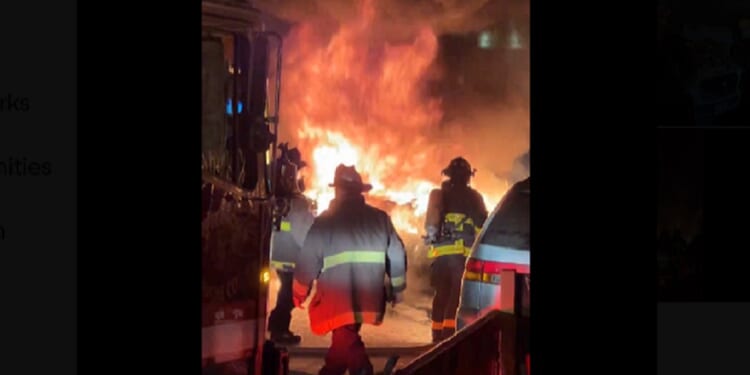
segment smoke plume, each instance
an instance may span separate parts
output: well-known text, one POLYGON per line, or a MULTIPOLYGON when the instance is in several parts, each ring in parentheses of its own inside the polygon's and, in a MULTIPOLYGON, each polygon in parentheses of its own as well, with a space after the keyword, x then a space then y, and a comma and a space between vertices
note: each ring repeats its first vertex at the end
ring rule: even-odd
MULTIPOLYGON (((459 77, 464 80, 452 97, 443 99, 443 103, 433 111, 438 115, 444 109, 439 126, 424 126, 423 132, 428 134, 431 145, 409 145, 424 150, 436 145, 443 152, 431 153, 430 157, 437 158, 441 166, 460 153, 478 169, 476 184, 480 187, 497 182, 503 185, 511 184, 515 158, 529 150, 529 128, 528 101, 529 95, 528 52, 517 52, 523 57, 511 59, 499 53, 476 51, 477 56, 464 56, 463 70, 476 72, 474 79, 459 77), (478 80, 484 80, 484 91, 474 87, 478 80)), ((383 0, 369 2, 373 16, 369 29, 369 39, 355 42, 369 44, 371 57, 383 52, 384 46, 414 43, 426 26, 437 35, 456 35, 481 30, 495 23, 513 18, 521 30, 528 29, 528 0, 383 0)), ((256 2, 256 6, 277 16, 298 24, 291 33, 299 33, 302 28, 315 28, 315 40, 323 49, 340 26, 357 19, 362 2, 346 0, 264 0, 256 2)), ((445 66, 437 55, 432 66, 425 75, 425 79, 449 80, 466 74, 445 66)), ((284 123, 282 136, 295 140, 297 124, 284 123)), ((300 46, 289 45, 285 57, 287 65, 304 64, 304 61, 294 61, 294 49, 300 46)), ((285 98, 282 105, 282 122, 285 108, 294 104, 285 98)), ((434 179, 439 179, 439 168, 435 168, 434 179)), ((347 88, 343 88, 342 95, 349 95, 347 88)), ((334 109, 336 103, 325 103, 334 109)), ((450 58, 451 51, 443 51, 450 58)), ((304 43, 310 44, 309 36, 304 43)), ((333 90, 342 88, 329 87, 333 90)))
MULTIPOLYGON (((497 21, 502 15, 510 13, 528 13, 528 0, 381 0, 373 3, 377 21, 373 30, 390 36, 397 39, 415 31, 415 24, 430 26, 437 34, 453 34, 470 32, 480 30, 497 21)), ((289 21, 297 23, 323 19, 339 23, 346 22, 357 17, 359 1, 345 0, 259 0, 252 2, 257 8, 289 21)))

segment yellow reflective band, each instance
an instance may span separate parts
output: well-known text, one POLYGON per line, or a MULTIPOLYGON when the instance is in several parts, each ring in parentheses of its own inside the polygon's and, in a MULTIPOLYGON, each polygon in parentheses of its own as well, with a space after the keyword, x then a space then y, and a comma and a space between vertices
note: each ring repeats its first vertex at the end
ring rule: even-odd
POLYGON ((351 263, 362 263, 385 264, 385 253, 382 251, 346 251, 334 255, 325 257, 323 261, 323 271, 339 265, 351 263))
POLYGON ((463 225, 465 224, 469 225, 474 226, 473 220, 471 218, 467 218, 465 214, 459 213, 447 213, 445 216, 444 222, 453 224, 456 226, 455 229, 457 231, 463 232, 464 228, 463 225))
POLYGON ((391 283, 393 287, 399 287, 403 285, 404 285, 405 281, 404 277, 396 277, 391 279, 391 283))
POLYGON ((460 254, 464 254, 464 247, 457 247, 454 245, 444 245, 446 246, 441 246, 433 248, 428 255, 429 258, 433 258, 441 256, 450 255, 460 254))
POLYGON ((463 239, 460 239, 451 244, 438 246, 433 246, 428 253, 428 258, 434 258, 440 256, 448 255, 461 254, 465 255, 467 252, 466 248, 465 248, 463 239))
POLYGON ((280 226, 280 230, 286 232, 292 231, 291 230, 291 223, 288 221, 282 221, 280 226))
POLYGON ((461 231, 463 230, 463 226, 462 222, 465 217, 465 215, 464 214, 456 213, 446 213, 444 221, 447 223, 451 223, 455 225, 456 225, 456 229, 457 231, 461 231))
POLYGON ((295 267, 295 263, 291 262, 290 262, 271 261, 270 263, 273 268, 281 270, 288 268, 294 269, 295 267))

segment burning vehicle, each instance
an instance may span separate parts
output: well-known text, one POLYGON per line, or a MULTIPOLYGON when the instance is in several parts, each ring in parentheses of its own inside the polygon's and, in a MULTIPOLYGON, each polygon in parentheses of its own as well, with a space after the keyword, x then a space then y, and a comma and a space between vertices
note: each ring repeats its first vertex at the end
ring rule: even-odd
MULTIPOLYGON (((285 124, 295 124, 282 129, 282 137, 291 141, 304 153, 311 167, 303 171, 307 185, 306 195, 317 202, 318 213, 324 211, 334 194, 328 186, 337 164, 354 165, 374 187, 367 198, 370 203, 388 212, 403 235, 417 238, 426 211, 429 192, 440 185, 440 170, 454 155, 463 154, 472 160, 487 159, 485 163, 476 163, 481 171, 475 182, 488 207, 494 207, 509 188, 507 178, 513 159, 528 148, 528 116, 524 112, 504 124, 501 114, 489 120, 470 118, 472 108, 468 106, 462 121, 449 122, 443 117, 450 107, 443 102, 443 98, 430 92, 430 83, 444 78, 448 73, 441 71, 441 45, 438 33, 430 23, 417 21, 396 36, 386 32, 381 12, 373 1, 362 1, 352 16, 337 21, 333 28, 328 20, 302 19, 286 37, 284 47, 284 75, 281 116, 285 124), (502 158, 481 157, 482 150, 494 149, 499 138, 505 139, 502 158), (472 129, 472 121, 489 123, 481 129, 472 129)), ((477 71, 479 65, 463 65, 477 71)))

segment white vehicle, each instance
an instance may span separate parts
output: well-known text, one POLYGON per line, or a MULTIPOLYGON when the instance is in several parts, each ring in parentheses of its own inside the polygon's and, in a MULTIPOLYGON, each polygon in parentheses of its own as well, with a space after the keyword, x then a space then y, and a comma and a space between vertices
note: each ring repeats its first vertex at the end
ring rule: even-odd
MULTIPOLYGON (((484 225, 467 261, 464 274, 457 323, 458 329, 462 328, 491 310, 499 308, 502 281, 500 277, 502 270, 514 270, 528 281, 530 273, 530 177, 515 184, 496 207, 484 225)), ((528 310, 528 293, 522 293, 526 300, 522 304, 528 310)))

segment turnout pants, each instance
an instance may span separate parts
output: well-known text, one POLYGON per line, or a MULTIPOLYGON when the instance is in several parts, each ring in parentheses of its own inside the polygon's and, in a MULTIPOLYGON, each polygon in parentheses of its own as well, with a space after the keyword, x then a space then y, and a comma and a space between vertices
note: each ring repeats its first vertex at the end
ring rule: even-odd
POLYGON ((432 308, 432 332, 433 342, 437 343, 454 334, 456 330, 456 316, 460 299, 460 295, 463 273, 465 266, 466 257, 460 254, 454 255, 446 255, 435 258, 431 267, 431 284, 435 291, 432 308))
POLYGON ((280 282, 280 286, 275 307, 271 313, 270 313, 268 325, 270 334, 282 334, 288 332, 291 320, 291 314, 294 307, 292 288, 293 278, 293 273, 286 271, 277 272, 280 282))
POLYGON ((320 370, 319 375, 344 375, 348 369, 350 375, 373 375, 373 368, 365 350, 364 344, 359 333, 362 324, 353 324, 334 329, 332 333, 332 343, 325 358, 325 366, 320 370))

